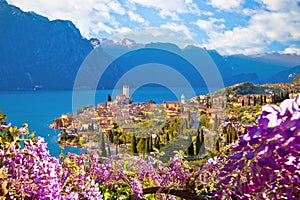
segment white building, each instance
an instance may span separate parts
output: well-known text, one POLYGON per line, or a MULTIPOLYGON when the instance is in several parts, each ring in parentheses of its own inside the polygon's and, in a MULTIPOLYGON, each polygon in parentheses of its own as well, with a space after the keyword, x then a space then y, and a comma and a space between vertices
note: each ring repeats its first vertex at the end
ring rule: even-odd
POLYGON ((183 93, 181 96, 181 103, 184 104, 185 104, 185 97, 183 93))
POLYGON ((123 88, 123 95, 125 95, 125 97, 130 98, 129 87, 129 86, 124 85, 123 88))

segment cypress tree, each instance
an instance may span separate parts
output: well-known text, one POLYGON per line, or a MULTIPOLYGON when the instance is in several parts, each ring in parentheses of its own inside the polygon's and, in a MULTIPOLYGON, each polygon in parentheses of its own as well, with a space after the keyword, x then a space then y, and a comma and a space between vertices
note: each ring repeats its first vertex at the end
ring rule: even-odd
POLYGON ((160 149, 160 138, 158 135, 155 139, 155 147, 156 149, 160 149))
POLYGON ((145 153, 149 153, 150 151, 150 138, 146 138, 145 141, 145 153))
POLYGON ((283 101, 284 99, 284 97, 283 92, 280 92, 280 101, 283 101))
POLYGON ((191 134, 189 132, 189 138, 188 139, 191 144, 190 145, 188 148, 188 152, 187 152, 189 156, 194 156, 194 144, 193 143, 191 134))
POLYGON ((138 153, 137 146, 137 142, 135 134, 134 133, 131 139, 131 152, 134 153, 138 153))
POLYGON ((251 104, 250 99, 250 95, 248 95, 248 106, 252 105, 251 104))
POLYGON ((218 130, 219 123, 218 122, 218 117, 216 113, 215 115, 214 124, 215 122, 214 127, 215 132, 219 131, 218 130))
POLYGON ((115 154, 118 155, 118 148, 119 144, 115 144, 115 154))
POLYGON ((199 128, 197 129, 196 142, 196 155, 198 155, 200 153, 201 145, 202 142, 201 141, 199 128))
POLYGON ((226 144, 230 144, 230 137, 228 133, 226 135, 226 144))
POLYGON ((216 151, 220 152, 220 144, 219 139, 218 137, 216 144, 216 151))
POLYGON ((170 141, 169 132, 168 130, 166 133, 166 141, 169 142, 170 141))
POLYGON ((263 97, 264 96, 260 95, 260 105, 263 106, 263 97))
POLYGON ((204 132, 202 128, 201 130, 201 137, 200 135, 201 143, 200 152, 201 154, 205 154, 205 145, 204 132))
POLYGON ((110 144, 111 143, 115 142, 114 141, 114 137, 112 131, 113 130, 109 130, 108 132, 110 144))
POLYGON ((105 141, 104 133, 101 131, 101 156, 106 157, 107 155, 105 141))
POLYGON ((110 145, 108 145, 108 156, 111 156, 111 152, 110 145))
POLYGON ((236 129, 235 128, 234 135, 234 141, 237 141, 238 139, 238 134, 236 129))
POLYGON ((140 138, 137 145, 137 150, 139 153, 143 153, 143 154, 147 152, 146 148, 147 149, 146 139, 144 138, 140 138))
POLYGON ((209 108, 209 96, 207 96, 206 101, 206 108, 209 108))
POLYGON ((153 140, 152 135, 150 135, 149 144, 149 148, 150 146, 149 150, 150 152, 153 151, 153 140))
POLYGON ((285 95, 285 99, 289 99, 289 91, 287 90, 285 95))
POLYGON ((109 95, 108 93, 107 102, 111 102, 112 100, 110 93, 109 95))
POLYGON ((119 134, 115 132, 113 135, 113 142, 115 145, 119 145, 119 134))

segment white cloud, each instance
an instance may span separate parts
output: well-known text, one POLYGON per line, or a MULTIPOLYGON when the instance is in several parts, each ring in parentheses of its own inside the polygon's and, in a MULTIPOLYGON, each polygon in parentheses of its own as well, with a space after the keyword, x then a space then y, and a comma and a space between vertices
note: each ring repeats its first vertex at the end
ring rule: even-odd
POLYGON ((195 22, 200 28, 204 29, 209 37, 207 44, 204 44, 209 48, 217 49, 224 54, 234 54, 238 53, 251 54, 262 53, 268 49, 268 46, 274 42, 278 42, 284 44, 292 43, 300 40, 300 9, 297 5, 296 1, 290 2, 282 7, 280 5, 289 0, 272 0, 275 4, 271 6, 271 0, 262 0, 264 4, 269 10, 262 9, 253 11, 248 9, 246 12, 250 18, 246 26, 237 25, 237 26, 230 29, 223 29, 225 30, 216 29, 214 22, 212 20, 208 21, 199 21, 195 22), (275 11, 270 11, 270 9, 277 10, 275 11))
POLYGON ((200 14, 200 11, 197 5, 191 0, 147 0, 129 0, 129 2, 141 5, 141 6, 154 8, 160 10, 170 11, 174 11, 178 13, 187 13, 200 14))
POLYGON ((97 26, 97 28, 106 32, 110 34, 111 34, 115 31, 114 30, 113 28, 108 26, 109 25, 106 25, 102 22, 98 22, 96 26, 97 26))
POLYGON ((216 49, 217 49, 223 54, 236 54, 238 53, 251 54, 255 52, 263 52, 265 49, 264 40, 260 33, 254 31, 254 30, 247 28, 241 27, 237 27, 232 30, 230 30, 222 32, 217 32, 213 31, 208 34, 210 38, 208 44, 205 45, 209 48, 216 49))
POLYGON ((284 49, 283 53, 290 54, 295 54, 300 55, 300 47, 296 47, 295 45, 291 45, 290 47, 284 49))
POLYGON ((132 11, 128 11, 127 13, 131 21, 134 21, 140 23, 144 23, 145 21, 145 19, 139 15, 135 13, 132 11))
POLYGON ((298 1, 296 0, 255 0, 258 2, 264 5, 266 8, 267 9, 271 11, 289 11, 291 3, 292 4, 294 4, 298 1))
POLYGON ((272 42, 272 41, 276 41, 284 43, 289 41, 298 40, 300 39, 300 34, 299 30, 300 26, 300 10, 298 7, 298 11, 292 12, 294 11, 284 12, 262 12, 253 16, 251 19, 250 24, 250 28, 251 28, 263 34, 267 41, 272 42))
POLYGON ((244 0, 210 0, 206 3, 209 5, 211 5, 211 6, 220 10, 225 10, 227 11, 235 9, 240 8, 244 2, 244 0))
POLYGON ((163 19, 165 19, 169 17, 170 17, 172 21, 179 21, 180 19, 176 12, 167 10, 161 10, 159 14, 163 19))
POLYGON ((21 8, 26 11, 33 11, 39 14, 46 16, 51 20, 57 19, 70 20, 78 27, 82 34, 86 37, 93 37, 97 36, 99 32, 113 33, 120 29, 120 25, 112 14, 123 15, 126 13, 124 7, 116 0, 85 0, 83 3, 82 0, 64 0, 66 1, 56 0, 47 1, 41 0, 28 0, 24 1, 14 0, 8 0, 8 2, 21 8))
POLYGON ((184 24, 170 23, 165 23, 167 24, 163 24, 159 26, 164 29, 168 29, 175 32, 181 32, 185 34, 188 38, 192 38, 192 35, 189 28, 185 25, 184 24))
POLYGON ((225 27, 225 25, 223 23, 226 21, 222 18, 220 19, 214 18, 209 18, 209 20, 204 20, 200 19, 195 22, 191 22, 194 24, 195 24, 201 29, 205 31, 209 31, 208 32, 215 30, 224 29, 225 27))

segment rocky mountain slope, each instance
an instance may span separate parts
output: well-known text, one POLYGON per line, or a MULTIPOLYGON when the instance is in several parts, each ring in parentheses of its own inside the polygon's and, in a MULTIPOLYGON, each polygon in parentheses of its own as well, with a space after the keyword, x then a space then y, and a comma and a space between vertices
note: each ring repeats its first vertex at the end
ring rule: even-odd
POLYGON ((8 4, 4 1, 0 1, 0 71, 1 75, 0 84, 0 89, 31 89, 35 87, 43 87, 46 89, 68 89, 72 88, 76 73, 83 60, 93 48, 89 41, 81 36, 79 31, 72 22, 60 20, 49 21, 47 18, 31 12, 24 12, 18 8, 8 4))

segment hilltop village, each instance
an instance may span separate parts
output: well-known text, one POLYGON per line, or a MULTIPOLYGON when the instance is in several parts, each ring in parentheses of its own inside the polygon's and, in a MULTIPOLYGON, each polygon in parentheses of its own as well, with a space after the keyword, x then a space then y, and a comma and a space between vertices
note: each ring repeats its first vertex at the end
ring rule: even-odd
POLYGON ((123 86, 123 94, 118 94, 113 101, 109 94, 106 103, 98 103, 97 107, 91 106, 84 107, 75 114, 64 114, 54 120, 50 127, 61 131, 59 142, 63 144, 83 147, 90 150, 99 148, 99 141, 103 141, 101 146, 106 146, 110 142, 119 146, 132 150, 132 141, 138 131, 150 135, 151 142, 146 139, 144 143, 151 146, 146 148, 152 149, 152 145, 163 146, 170 141, 178 133, 177 129, 185 120, 185 127, 197 132, 197 129, 203 129, 209 131, 214 134, 219 135, 224 132, 224 127, 230 125, 235 131, 236 136, 244 133, 245 126, 253 124, 257 119, 260 114, 261 106, 268 104, 274 104, 279 103, 288 98, 293 98, 296 94, 300 92, 300 83, 294 81, 290 84, 284 83, 278 84, 256 85, 249 83, 243 83, 228 87, 223 90, 207 95, 202 95, 186 100, 183 93, 179 102, 165 102, 158 104, 151 100, 143 103, 133 103, 129 93, 129 86, 123 86))

